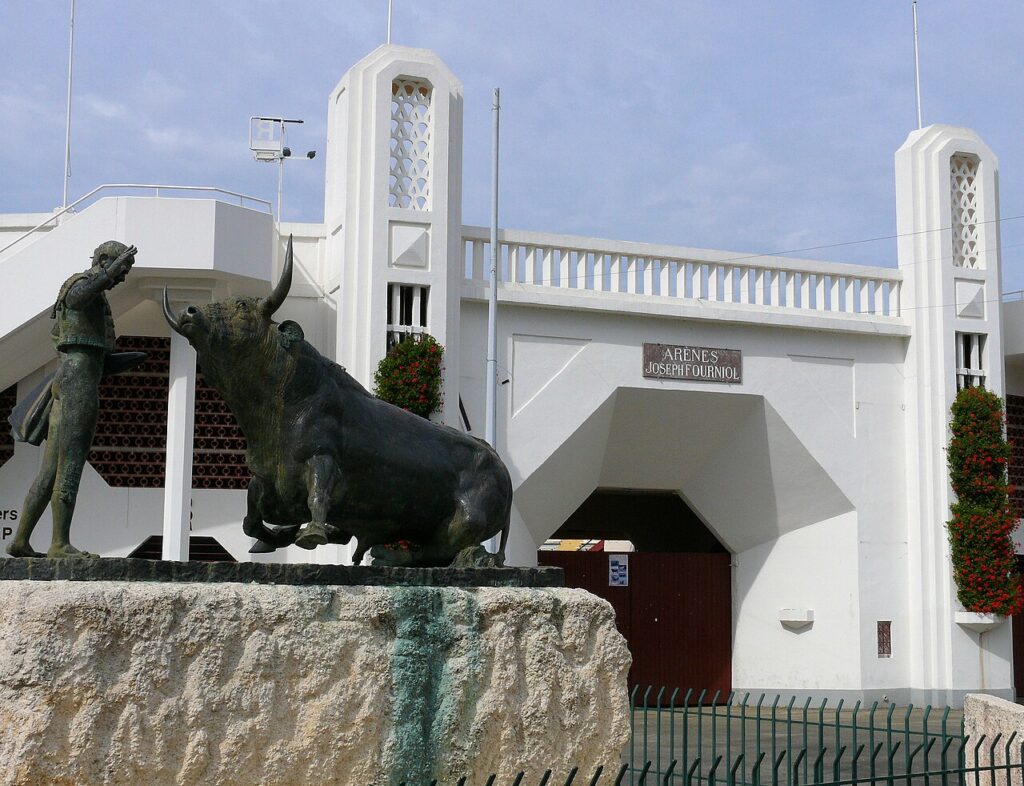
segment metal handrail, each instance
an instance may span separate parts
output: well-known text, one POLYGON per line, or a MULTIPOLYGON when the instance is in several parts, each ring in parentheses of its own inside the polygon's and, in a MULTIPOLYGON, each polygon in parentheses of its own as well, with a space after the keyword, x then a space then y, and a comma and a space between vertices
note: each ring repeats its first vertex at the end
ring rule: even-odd
POLYGON ((244 200, 263 204, 269 212, 272 208, 271 201, 216 187, 202 186, 186 186, 155 184, 119 183, 121 184, 102 184, 52 215, 42 222, 18 237, 0 249, 1 254, 57 219, 100 191, 107 189, 126 189, 130 188, 145 189, 154 189, 159 199, 161 190, 212 192, 238 198, 240 206, 244 206, 244 200))

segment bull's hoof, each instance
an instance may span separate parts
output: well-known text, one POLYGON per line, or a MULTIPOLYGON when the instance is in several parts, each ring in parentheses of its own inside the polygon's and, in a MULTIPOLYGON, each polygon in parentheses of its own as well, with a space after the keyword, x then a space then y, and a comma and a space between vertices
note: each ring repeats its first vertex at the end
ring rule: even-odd
POLYGON ((315 523, 311 523, 301 528, 295 539, 295 544, 301 548, 311 550, 317 547, 328 543, 328 536, 325 527, 321 524, 315 523))
POLYGON ((249 553, 257 554, 262 553, 270 553, 276 551, 277 546, 262 540, 257 539, 248 550, 249 553))
POLYGON ((415 563, 415 559, 413 554, 409 549, 392 548, 388 546, 380 545, 371 548, 369 552, 373 565, 377 566, 396 567, 412 567, 415 563))
POLYGON ((503 555, 489 553, 482 545, 478 545, 465 548, 456 555, 451 564, 454 567, 475 567, 479 568, 490 567, 503 567, 504 563, 503 555))

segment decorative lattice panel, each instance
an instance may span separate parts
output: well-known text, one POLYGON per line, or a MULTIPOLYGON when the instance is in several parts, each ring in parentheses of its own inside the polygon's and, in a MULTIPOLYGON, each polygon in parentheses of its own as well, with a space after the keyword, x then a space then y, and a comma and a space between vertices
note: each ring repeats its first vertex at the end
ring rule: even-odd
POLYGON ((1011 498, 1018 511, 1018 516, 1024 515, 1024 396, 1006 395, 1006 404, 1007 437, 1011 450, 1011 454, 1008 466, 1008 479, 1014 490, 1011 498))
POLYGON ((193 454, 193 488, 246 489, 251 475, 245 463, 246 440, 233 415, 217 391, 206 383, 200 372, 197 377, 195 397, 195 424, 193 454))
MULTIPOLYGON (((123 336, 118 339, 118 351, 146 351, 149 356, 145 363, 131 371, 104 379, 100 388, 100 412, 96 435, 89 461, 109 485, 116 487, 158 488, 164 485, 170 348, 169 338, 123 336)), ((245 489, 248 483, 249 473, 245 465, 245 440, 234 418, 216 390, 207 385, 201 375, 197 376, 193 465, 193 488, 245 489)))
POLYGON ((982 266, 979 229, 978 160, 972 156, 956 155, 951 158, 951 163, 952 257, 954 266, 963 268, 976 269, 982 266))
POLYGON ((0 467, 13 457, 14 447, 14 439, 7 419, 16 403, 17 387, 12 386, 0 393, 0 417, 2 421, 0 425, 0 467))
POLYGON ((423 210, 429 209, 431 180, 432 90, 428 84, 419 81, 398 79, 392 85, 389 190, 389 205, 393 206, 423 210))
POLYGON ((100 410, 96 433, 89 462, 111 487, 160 488, 164 484, 170 339, 153 337, 121 336, 117 342, 117 351, 143 351, 149 354, 144 363, 128 372, 104 378, 100 386, 100 410))

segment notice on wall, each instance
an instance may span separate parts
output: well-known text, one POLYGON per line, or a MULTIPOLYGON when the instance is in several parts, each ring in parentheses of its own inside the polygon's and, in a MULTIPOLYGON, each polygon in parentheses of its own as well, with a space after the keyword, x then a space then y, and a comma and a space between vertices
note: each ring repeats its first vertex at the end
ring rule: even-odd
POLYGON ((609 586, 629 587, 628 554, 609 554, 609 586))
POLYGON ((690 380, 734 384, 742 383, 742 354, 740 350, 682 345, 672 345, 643 343, 643 376, 647 378, 660 379, 690 380))

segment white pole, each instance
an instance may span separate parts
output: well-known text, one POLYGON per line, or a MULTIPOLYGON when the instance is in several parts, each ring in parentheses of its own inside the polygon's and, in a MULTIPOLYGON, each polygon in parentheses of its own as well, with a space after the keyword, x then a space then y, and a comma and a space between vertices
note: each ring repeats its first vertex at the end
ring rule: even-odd
POLYGON ((172 330, 170 357, 170 382, 168 396, 168 416, 166 450, 166 475, 164 491, 163 540, 162 560, 187 561, 189 556, 190 521, 192 485, 192 466, 196 369, 196 353, 185 338, 172 330))
POLYGON ((70 0, 69 43, 66 112, 65 162, 62 196, 62 209, 66 208, 67 202, 68 183, 70 175, 70 154, 71 120, 72 83, 73 69, 74 28, 75 0, 70 0))
MULTIPOLYGON (((492 171, 492 208, 490 240, 490 283, 488 313, 488 334, 486 376, 486 404, 485 439, 492 447, 496 447, 497 337, 497 283, 499 267, 500 251, 498 244, 499 146, 500 106, 500 88, 494 88, 493 116, 492 171)), ((499 539, 497 535, 487 542, 486 549, 492 553, 497 553, 499 546, 499 539)))
POLYGON ((277 204, 277 231, 280 236, 282 214, 283 184, 284 162, 284 152, 286 148, 286 139, 285 122, 282 120, 280 125, 281 129, 281 150, 278 155, 279 169, 278 185, 277 204))
POLYGON ((388 0, 387 23, 387 36, 386 43, 390 45, 392 37, 392 0, 388 0))
POLYGON ((283 187, 284 158, 283 153, 278 156, 279 166, 278 188, 277 201, 277 230, 279 236, 280 234, 281 226, 281 215, 283 187))
POLYGON ((920 77, 919 59, 918 36, 917 0, 913 0, 912 7, 913 12, 914 34, 915 85, 916 89, 916 99, 917 119, 918 129, 923 128, 921 106, 920 77))
POLYGON ((498 241, 499 130, 500 120, 500 89, 495 87, 493 106, 492 193, 492 215, 490 239, 490 284, 488 314, 488 338, 487 351, 485 439, 493 448, 496 444, 495 431, 496 425, 497 351, 497 286, 500 252, 498 241))

